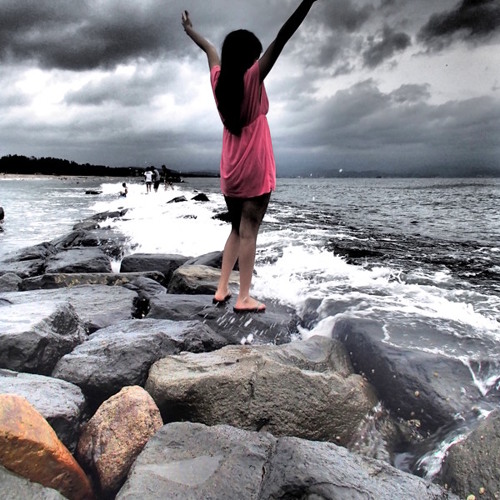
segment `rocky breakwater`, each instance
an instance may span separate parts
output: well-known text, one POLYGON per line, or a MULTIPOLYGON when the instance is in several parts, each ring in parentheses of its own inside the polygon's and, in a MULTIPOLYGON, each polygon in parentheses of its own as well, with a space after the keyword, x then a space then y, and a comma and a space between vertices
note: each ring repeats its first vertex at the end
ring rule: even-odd
MULTIPOLYGON (((452 419, 456 406, 440 404, 439 394, 426 394, 424 408, 408 398, 408 387, 423 387, 422 373, 406 370, 407 385, 393 384, 391 391, 363 372, 367 367, 352 340, 375 326, 348 322, 335 328, 330 338, 320 337, 297 341, 299 319, 291 309, 269 301, 265 315, 234 315, 231 306, 214 306, 211 301, 219 273, 221 253, 199 256, 124 254, 125 240, 105 226, 108 218, 123 217, 123 212, 101 214, 77 224, 69 235, 2 257, 0 264, 0 487, 1 498, 146 498, 274 499, 279 498, 457 498, 450 490, 393 467, 395 451, 423 438, 415 421, 421 417, 427 432, 452 419), (120 272, 111 272, 111 260, 121 260, 120 272), (401 411, 392 411, 399 398, 401 411)), ((482 477, 492 471, 482 460, 498 460, 497 415, 492 413, 478 433, 460 444, 462 452, 450 460, 445 481, 460 494, 482 493, 482 498, 496 498, 499 479, 482 477), (491 453, 474 457, 470 467, 462 467, 468 450, 475 450, 479 439, 491 453)), ((385 357, 385 352, 372 348, 370 352, 385 357)), ((237 285, 237 271, 233 272, 232 287, 237 285)))

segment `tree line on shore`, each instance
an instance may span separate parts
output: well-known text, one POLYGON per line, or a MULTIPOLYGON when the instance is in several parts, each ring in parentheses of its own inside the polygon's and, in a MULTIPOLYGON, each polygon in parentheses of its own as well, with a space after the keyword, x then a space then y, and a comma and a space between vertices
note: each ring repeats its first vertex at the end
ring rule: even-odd
MULTIPOLYGON (((11 174, 34 175, 93 176, 126 177, 140 177, 144 175, 145 168, 141 167, 111 167, 102 165, 82 164, 63 159, 48 157, 37 158, 18 155, 8 155, 0 158, 0 173, 11 174)), ((182 179, 180 173, 176 171, 166 168, 163 164, 162 170, 172 182, 178 182, 182 179)))

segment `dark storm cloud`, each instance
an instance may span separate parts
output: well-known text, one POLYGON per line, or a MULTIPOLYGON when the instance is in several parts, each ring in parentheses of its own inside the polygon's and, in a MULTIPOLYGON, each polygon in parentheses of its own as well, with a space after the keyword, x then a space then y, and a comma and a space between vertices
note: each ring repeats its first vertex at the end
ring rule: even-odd
POLYGON ((500 28, 500 2, 497 0, 464 0, 452 10, 432 15, 429 20, 421 29, 418 34, 418 40, 423 42, 432 49, 439 50, 447 46, 456 38, 475 41, 493 34, 500 28))
POLYGON ((368 39, 369 44, 369 48, 363 52, 363 60, 366 67, 373 68, 379 65, 387 59, 393 57, 396 52, 401 52, 412 44, 410 36, 402 32, 395 32, 389 27, 385 25, 380 41, 373 38, 368 39))
POLYGON ((168 49, 174 27, 172 7, 168 8, 168 3, 160 7, 150 2, 142 3, 116 0, 107 2, 92 0, 69 2, 65 0, 41 0, 35 1, 3 0, 0 4, 0 56, 1 60, 28 61, 36 61, 42 68, 57 68, 77 71, 103 67, 111 67, 119 63, 138 57, 152 58, 168 49))

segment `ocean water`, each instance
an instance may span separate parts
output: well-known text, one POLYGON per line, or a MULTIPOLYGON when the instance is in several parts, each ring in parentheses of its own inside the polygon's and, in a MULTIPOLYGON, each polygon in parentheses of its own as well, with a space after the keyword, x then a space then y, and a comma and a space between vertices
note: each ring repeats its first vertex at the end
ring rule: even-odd
MULTIPOLYGON (((386 342, 406 348, 441 354, 458 359, 469 367, 478 390, 483 396, 500 385, 500 179, 279 179, 258 240, 253 295, 262 301, 275 301, 294 307, 304 319, 314 303, 314 321, 304 321, 297 337, 306 338, 315 334, 328 335, 335 321, 344 316, 375 319, 384 322, 386 342), (489 370, 480 370, 483 360, 489 360, 489 370)), ((189 179, 173 188, 147 194, 144 184, 136 179, 128 179, 129 195, 125 198, 118 196, 123 179, 24 177, 0 177, 0 204, 6 212, 0 239, 0 256, 21 248, 53 239, 70 231, 74 223, 95 213, 121 208, 129 209, 123 220, 106 222, 128 237, 127 253, 171 253, 194 257, 222 249, 230 227, 213 216, 226 210, 217 179, 189 179), (198 202, 191 200, 199 191, 208 194, 209 202, 198 202), (187 199, 182 203, 168 203, 180 195, 187 199), (88 190, 100 191, 99 195, 84 194, 88 190)), ((458 435, 444 437, 420 462, 422 473, 431 477, 438 469, 444 451, 458 435)), ((485 414, 492 409, 486 404, 478 409, 485 414)))

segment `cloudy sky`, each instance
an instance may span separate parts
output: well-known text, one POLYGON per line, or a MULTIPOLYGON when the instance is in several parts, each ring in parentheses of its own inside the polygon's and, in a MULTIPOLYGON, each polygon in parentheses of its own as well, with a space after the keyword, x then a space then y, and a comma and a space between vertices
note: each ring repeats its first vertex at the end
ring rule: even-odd
MULTIPOLYGON (((500 0, 317 0, 303 25, 288 44, 266 82, 271 104, 269 116, 279 176, 345 171, 381 171, 453 174, 480 173, 487 169, 500 173, 500 0)), ((180 23, 181 10, 189 10, 195 27, 219 48, 227 32, 244 26, 257 34, 265 48, 300 1, 296 0, 0 0, 0 156, 11 154, 64 158, 78 162, 119 166, 163 165, 182 171, 218 171, 222 129, 211 92, 206 58, 185 34, 180 23)))

